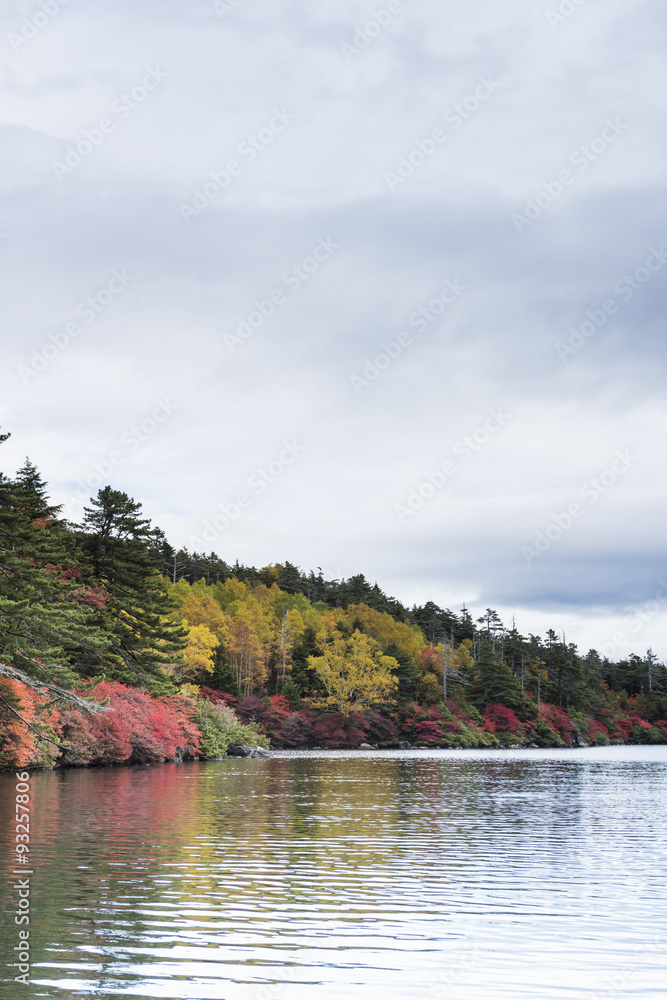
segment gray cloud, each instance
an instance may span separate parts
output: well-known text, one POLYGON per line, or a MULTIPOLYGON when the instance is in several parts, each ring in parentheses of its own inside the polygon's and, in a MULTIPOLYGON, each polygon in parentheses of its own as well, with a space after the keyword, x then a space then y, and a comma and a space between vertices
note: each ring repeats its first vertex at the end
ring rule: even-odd
MULTIPOLYGON (((6 370, 0 423, 14 435, 3 447, 4 468, 11 472, 28 452, 74 517, 101 475, 138 498, 175 544, 189 544, 290 441, 304 452, 208 544, 225 558, 262 564, 288 559, 337 577, 361 571, 403 600, 497 607, 527 631, 561 623, 581 645, 603 643, 632 606, 651 599, 667 562, 662 527, 664 482, 664 264, 643 281, 647 256, 665 244, 664 12, 652 2, 584 4, 562 22, 548 23, 557 3, 407 3, 383 30, 346 56, 376 8, 361 2, 317 4, 246 0, 222 18, 211 3, 66 5, 25 44, 9 41, 40 8, 16 2, 3 12, 5 116, 0 125, 0 256, 6 370), (394 509, 453 456, 457 474, 402 523, 394 509), (528 566, 521 551, 578 500, 585 512, 528 566), (618 450, 638 459, 594 504, 581 497, 585 485, 608 469, 618 450), (464 460, 461 445, 500 406, 510 417, 464 460), (172 400, 173 412, 150 433, 140 432, 160 400, 172 400), (466 287, 453 303, 437 304, 447 281, 466 287), (114 271, 132 278, 107 302, 114 271), (339 244, 323 260, 312 256, 319 240, 339 244), (165 77, 143 95, 142 82, 150 68, 165 77), (236 161, 228 185, 212 180, 236 161), (611 298, 616 308, 600 323, 600 310, 611 298), (516 214, 534 216, 517 233, 516 214), (185 222, 182 205, 201 206, 185 222), (57 174, 70 146, 70 169, 57 174)), ((656 614, 636 640, 666 654, 656 614)))

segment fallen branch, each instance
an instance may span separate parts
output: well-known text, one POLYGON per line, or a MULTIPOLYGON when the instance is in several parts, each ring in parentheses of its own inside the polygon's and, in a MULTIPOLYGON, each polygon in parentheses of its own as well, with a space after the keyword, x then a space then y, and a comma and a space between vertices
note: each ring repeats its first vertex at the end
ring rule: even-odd
POLYGON ((14 709, 8 701, 0 694, 0 703, 38 738, 56 747, 60 751, 64 753, 72 753, 71 749, 67 743, 59 743, 45 736, 33 725, 27 720, 21 716, 19 712, 14 709))
POLYGON ((20 669, 0 663, 0 676, 17 681, 38 692, 47 691, 57 696, 58 699, 67 701, 83 711, 93 715, 108 710, 108 706, 103 706, 91 701, 82 698, 54 684, 36 680, 20 669))

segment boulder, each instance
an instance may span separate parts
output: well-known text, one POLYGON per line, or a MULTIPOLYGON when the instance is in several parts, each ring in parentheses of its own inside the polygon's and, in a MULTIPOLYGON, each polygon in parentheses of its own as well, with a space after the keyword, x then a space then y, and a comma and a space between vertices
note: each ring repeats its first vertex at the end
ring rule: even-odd
POLYGON ((575 745, 578 747, 585 748, 589 746, 589 745, 581 736, 577 736, 577 737, 575 741, 575 745))
POLYGON ((363 743, 357 748, 362 749, 378 749, 378 747, 367 743, 363 743))
POLYGON ((401 750, 407 750, 412 749, 412 746, 410 742, 406 741, 403 741, 399 742, 398 747, 401 750))
POLYGON ((247 757, 253 748, 248 748, 238 745, 232 745, 234 744, 228 746, 227 751, 227 756, 240 757, 247 757))

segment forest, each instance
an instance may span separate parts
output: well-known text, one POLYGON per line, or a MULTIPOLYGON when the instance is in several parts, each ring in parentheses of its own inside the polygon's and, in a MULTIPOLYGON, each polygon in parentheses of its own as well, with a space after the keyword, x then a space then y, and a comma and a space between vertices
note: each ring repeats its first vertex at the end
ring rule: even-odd
POLYGON ((92 498, 79 525, 63 519, 36 467, 28 460, 14 476, 0 475, 0 768, 101 765, 219 757, 233 744, 281 748, 354 748, 365 742, 378 747, 552 747, 667 742, 667 671, 651 650, 614 663, 592 649, 584 654, 551 629, 544 637, 522 634, 490 608, 475 621, 465 606, 454 612, 431 603, 409 609, 358 574, 346 580, 325 580, 321 570, 306 573, 288 562, 259 569, 225 562, 220 556, 173 549, 163 532, 142 515, 141 503, 107 485, 92 498))

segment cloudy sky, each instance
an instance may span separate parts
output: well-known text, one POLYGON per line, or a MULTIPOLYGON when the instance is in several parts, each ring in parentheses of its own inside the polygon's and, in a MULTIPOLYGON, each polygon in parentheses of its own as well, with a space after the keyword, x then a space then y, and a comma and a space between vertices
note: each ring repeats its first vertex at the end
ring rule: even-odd
POLYGON ((318 0, 166 0, 156 3, 7 0, 0 15, 3 96, 0 144, 0 253, 4 371, 0 424, 13 437, 2 449, 2 469, 11 475, 29 454, 72 519, 106 482, 138 499, 175 545, 217 551, 224 559, 258 565, 287 560, 334 578, 361 572, 406 603, 429 601, 479 614, 490 605, 525 633, 564 628, 567 639, 620 656, 651 646, 667 658, 665 506, 664 307, 667 264, 665 111, 667 14, 657 0, 411 0, 318 0))

